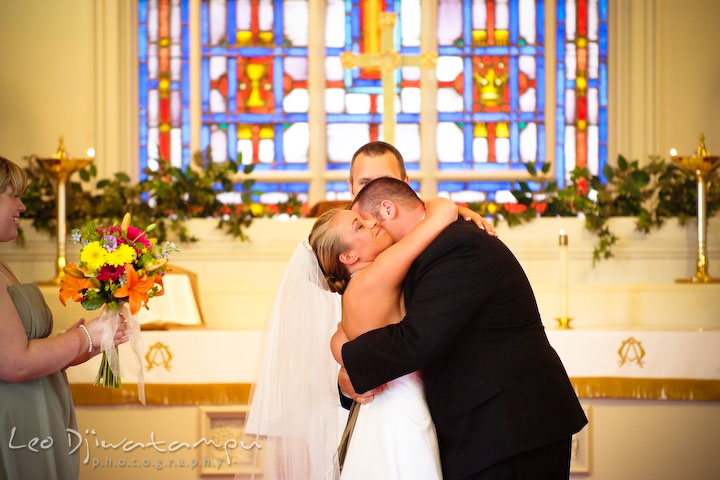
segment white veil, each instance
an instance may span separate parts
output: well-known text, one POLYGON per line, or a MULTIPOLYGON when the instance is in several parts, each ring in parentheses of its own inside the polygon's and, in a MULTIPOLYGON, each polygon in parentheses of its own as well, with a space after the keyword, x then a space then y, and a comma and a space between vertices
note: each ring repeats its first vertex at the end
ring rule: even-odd
POLYGON ((251 445, 254 440, 261 445, 261 449, 253 448, 254 456, 264 455, 264 480, 319 480, 336 478, 339 473, 335 456, 338 445, 338 409, 339 401, 337 383, 338 366, 329 350, 330 339, 340 320, 340 295, 330 292, 310 245, 304 240, 293 253, 277 292, 266 326, 266 346, 245 426, 244 445, 251 445))

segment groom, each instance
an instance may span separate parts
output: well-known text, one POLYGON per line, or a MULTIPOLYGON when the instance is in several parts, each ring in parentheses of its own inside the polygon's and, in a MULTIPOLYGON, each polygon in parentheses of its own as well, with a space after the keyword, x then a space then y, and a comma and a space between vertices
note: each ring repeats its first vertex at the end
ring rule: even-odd
MULTIPOLYGON (((427 401, 437 430, 444 478, 448 480, 463 479, 568 479, 571 435, 579 431, 587 421, 561 362, 545 335, 532 289, 518 261, 502 242, 460 219, 447 228, 414 263, 405 280, 404 295, 407 312, 403 322, 368 332, 341 347, 344 364, 355 391, 365 392, 402 375, 418 370, 422 371, 427 401)), ((410 202, 398 201, 412 191, 404 182, 388 178, 381 178, 368 183, 355 198, 352 209, 377 218, 395 241, 404 237, 424 216, 424 206, 414 193, 410 202)))

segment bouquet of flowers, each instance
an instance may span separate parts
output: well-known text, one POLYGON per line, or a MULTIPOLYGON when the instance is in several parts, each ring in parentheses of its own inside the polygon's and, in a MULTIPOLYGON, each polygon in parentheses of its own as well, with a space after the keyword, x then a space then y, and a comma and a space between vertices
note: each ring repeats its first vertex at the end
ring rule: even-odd
POLYGON ((118 388, 122 385, 117 350, 113 345, 113 337, 123 315, 128 323, 127 328, 131 345, 137 357, 138 369, 138 388, 140 400, 144 405, 144 393, 142 373, 142 344, 139 324, 136 315, 143 306, 147 307, 148 299, 164 294, 162 277, 166 273, 169 253, 179 250, 172 242, 166 242, 161 247, 155 238, 150 238, 146 235, 156 227, 154 223, 142 230, 130 224, 131 218, 129 213, 124 216, 121 224, 104 227, 97 226, 94 221, 89 222, 83 230, 75 229, 72 233, 73 242, 82 244, 79 266, 72 262, 64 268, 65 278, 60 289, 60 301, 65 306, 68 299, 78 302, 87 310, 105 309, 101 315, 110 317, 109 326, 103 334, 100 348, 104 353, 95 384, 118 388))

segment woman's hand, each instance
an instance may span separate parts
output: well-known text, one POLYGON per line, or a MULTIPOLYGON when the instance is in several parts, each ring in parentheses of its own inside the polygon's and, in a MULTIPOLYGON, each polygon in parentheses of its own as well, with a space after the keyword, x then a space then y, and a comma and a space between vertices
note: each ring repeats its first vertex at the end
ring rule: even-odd
MULTIPOLYGON (((109 316, 102 317, 102 316, 93 320, 86 324, 89 333, 92 339, 93 345, 93 352, 100 347, 101 340, 105 329, 110 327, 111 319, 109 316)), ((117 346, 128 341, 127 332, 127 323, 124 317, 120 314, 120 322, 113 338, 113 345, 117 346)))
POLYGON ((492 236, 497 237, 498 235, 490 222, 476 212, 466 207, 462 206, 458 206, 458 213, 464 220, 473 222, 481 229, 485 230, 488 234, 492 236))
MULTIPOLYGON (((67 331, 78 328, 83 324, 86 328, 92 340, 92 350, 89 352, 86 350, 74 360, 70 364, 69 366, 83 363, 101 352, 101 340, 106 326, 109 327, 110 318, 106 317, 99 317, 86 324, 84 319, 82 318, 67 331)), ((120 315, 120 322, 113 338, 113 345, 117 346, 128 341, 127 326, 127 322, 124 317, 120 315)))

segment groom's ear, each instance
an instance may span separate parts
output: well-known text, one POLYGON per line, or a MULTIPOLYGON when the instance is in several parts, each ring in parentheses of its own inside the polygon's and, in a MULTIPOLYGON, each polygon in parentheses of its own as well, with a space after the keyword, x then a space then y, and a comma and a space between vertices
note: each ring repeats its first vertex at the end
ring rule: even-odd
POLYGON ((357 262, 358 258, 358 257, 354 255, 349 252, 344 252, 339 255, 339 259, 341 263, 347 265, 351 265, 357 262))
POLYGON ((392 220, 396 218, 398 214, 398 211, 395 203, 390 200, 383 200, 380 204, 379 212, 379 216, 382 221, 392 220))

